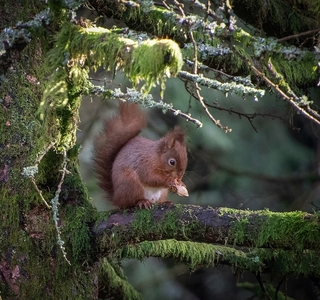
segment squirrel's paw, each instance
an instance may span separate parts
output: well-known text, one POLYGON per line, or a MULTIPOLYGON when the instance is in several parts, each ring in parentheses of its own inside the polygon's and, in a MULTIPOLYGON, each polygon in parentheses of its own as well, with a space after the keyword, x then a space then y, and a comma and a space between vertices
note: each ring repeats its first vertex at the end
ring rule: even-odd
POLYGON ((150 203, 150 201, 146 199, 141 199, 143 200, 139 200, 136 204, 136 206, 138 206, 141 210, 144 206, 145 209, 150 209, 153 205, 151 201, 150 203))

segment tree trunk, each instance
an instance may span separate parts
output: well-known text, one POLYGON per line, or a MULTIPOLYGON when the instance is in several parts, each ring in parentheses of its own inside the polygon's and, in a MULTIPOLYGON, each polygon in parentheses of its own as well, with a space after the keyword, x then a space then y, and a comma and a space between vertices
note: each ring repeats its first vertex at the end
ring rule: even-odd
MULTIPOLYGON (((46 108, 47 115, 41 119, 38 112, 44 89, 44 83, 49 75, 44 63, 45 54, 52 45, 52 36, 47 34, 57 26, 43 12, 46 8, 45 3, 25 1, 18 4, 14 1, 6 1, 0 5, 1 17, 1 28, 9 28, 6 32, 2 31, 0 64, 1 68, 1 85, 0 89, 1 107, 1 165, 0 169, 1 191, 0 204, 2 215, 0 219, 0 294, 3 299, 62 299, 97 299, 97 266, 91 241, 89 225, 92 221, 95 211, 90 204, 79 173, 77 156, 78 152, 75 147, 68 149, 58 149, 57 141, 61 132, 60 120, 54 116, 46 108), (23 20, 34 20, 29 23, 20 23, 20 27, 10 27, 23 20), (40 16, 34 17, 41 12, 40 16), (63 155, 67 151, 67 156, 63 155)), ((75 129, 69 133, 69 138, 75 140, 75 129)))

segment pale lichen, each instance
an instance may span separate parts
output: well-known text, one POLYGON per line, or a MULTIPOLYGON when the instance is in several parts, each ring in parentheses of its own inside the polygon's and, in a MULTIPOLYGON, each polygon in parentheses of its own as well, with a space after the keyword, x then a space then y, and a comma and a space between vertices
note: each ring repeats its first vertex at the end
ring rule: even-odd
POLYGON ((230 82, 223 83, 217 80, 205 77, 201 74, 192 74, 185 71, 180 71, 179 73, 179 77, 186 79, 192 82, 195 82, 201 85, 224 92, 225 93, 232 93, 241 96, 247 95, 256 97, 254 99, 258 98, 263 97, 265 93, 265 90, 259 89, 257 89, 251 86, 240 84, 242 83, 230 82))

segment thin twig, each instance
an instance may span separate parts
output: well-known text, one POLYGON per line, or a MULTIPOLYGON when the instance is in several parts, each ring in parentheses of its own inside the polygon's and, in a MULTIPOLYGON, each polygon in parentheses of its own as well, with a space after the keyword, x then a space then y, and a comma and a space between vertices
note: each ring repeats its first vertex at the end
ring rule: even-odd
MULTIPOLYGON (((171 9, 168 4, 167 4, 165 0, 163 0, 162 3, 163 6, 170 11, 171 9)), ((159 3, 153 2, 157 5, 159 5, 159 3)))
MULTIPOLYGON (((283 98, 285 100, 291 105, 299 112, 307 118, 312 121, 318 125, 320 125, 320 120, 317 119, 310 114, 306 109, 301 107, 296 103, 295 103, 291 97, 290 97, 284 92, 276 85, 261 72, 255 67, 250 63, 249 64, 254 73, 263 79, 268 85, 276 90, 283 98)), ((319 115, 315 113, 315 117, 319 115)))
POLYGON ((39 155, 35 162, 36 162, 36 166, 38 166, 38 165, 41 161, 45 154, 54 146, 56 142, 54 141, 50 143, 39 155))
POLYGON ((188 114, 184 113, 179 110, 177 110, 173 108, 169 108, 168 110, 172 112, 174 113, 172 114, 178 115, 195 124, 199 127, 201 128, 203 126, 202 122, 201 122, 198 120, 194 118, 193 118, 188 114))
POLYGON ((278 293, 283 282, 286 278, 287 277, 283 277, 278 284, 276 288, 275 296, 275 300, 279 299, 278 298, 278 293))
POLYGON ((176 0, 174 0, 174 3, 180 12, 183 18, 185 18, 186 17, 183 9, 183 4, 180 3, 176 0))
POLYGON ((51 207, 44 198, 42 194, 42 192, 38 187, 35 181, 34 177, 30 177, 30 179, 39 195, 42 201, 43 201, 49 210, 51 207))
POLYGON ((38 171, 38 166, 41 161, 47 152, 54 146, 56 142, 54 141, 53 141, 39 154, 35 162, 35 165, 29 167, 25 167, 23 172, 21 173, 24 175, 30 178, 31 181, 39 195, 41 199, 50 210, 51 207, 44 198, 42 194, 42 192, 38 187, 35 180, 34 176, 38 171))
POLYGON ((316 29, 311 30, 296 34, 285 37, 278 39, 279 44, 280 43, 288 40, 297 38, 301 37, 315 33, 319 32, 320 30, 320 28, 316 29))
POLYGON ((320 115, 316 112, 306 105, 303 107, 299 106, 294 100, 295 95, 292 91, 292 97, 288 96, 285 92, 281 90, 279 86, 275 84, 260 71, 248 60, 238 53, 238 54, 249 66, 254 73, 261 78, 271 87, 276 90, 277 93, 286 101, 297 111, 303 115, 308 119, 317 124, 318 125, 320 125, 320 115))
POLYGON ((210 12, 210 8, 211 4, 210 0, 207 0, 206 8, 206 12, 204 21, 207 22, 210 12))
POLYGON ((208 9, 207 5, 197 0, 187 0, 187 1, 192 3, 193 6, 198 8, 200 9, 209 16, 213 18, 218 24, 224 23, 224 22, 223 18, 219 17, 212 9, 208 9))

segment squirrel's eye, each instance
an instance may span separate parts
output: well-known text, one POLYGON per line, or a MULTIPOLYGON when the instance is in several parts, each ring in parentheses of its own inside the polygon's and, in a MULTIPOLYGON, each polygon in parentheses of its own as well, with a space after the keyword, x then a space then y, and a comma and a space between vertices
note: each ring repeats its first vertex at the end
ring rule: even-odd
POLYGON ((173 158, 171 158, 168 160, 168 164, 172 166, 175 166, 176 162, 177 161, 173 158))

